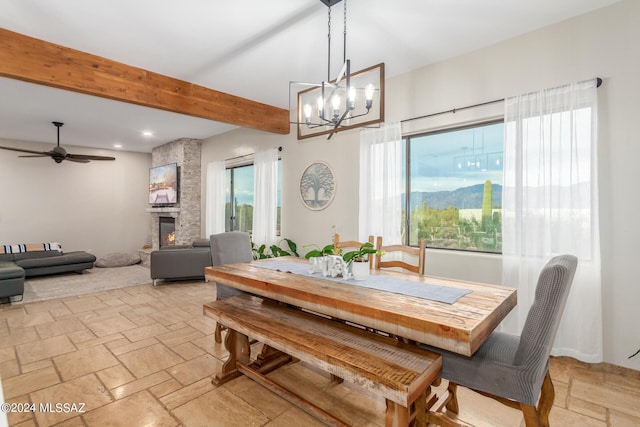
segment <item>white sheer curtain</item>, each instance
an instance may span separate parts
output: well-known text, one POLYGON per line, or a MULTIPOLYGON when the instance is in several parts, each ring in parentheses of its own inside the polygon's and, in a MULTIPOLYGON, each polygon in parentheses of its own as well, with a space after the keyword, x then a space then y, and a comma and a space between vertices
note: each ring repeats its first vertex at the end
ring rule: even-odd
POLYGON ((277 189, 277 172, 278 152, 277 148, 267 150, 255 153, 254 158, 254 193, 253 222, 252 239, 257 245, 266 244, 267 246, 276 243, 277 189))
POLYGON ((537 278, 544 264, 553 256, 566 253, 576 255, 580 260, 552 354, 570 356, 589 363, 602 361, 602 324, 600 251, 598 201, 597 156, 597 84, 595 80, 550 89, 505 99, 505 134, 503 208, 503 285, 517 287, 518 304, 503 324, 502 329, 519 335, 533 300, 537 278))
POLYGON ((401 123, 393 123, 385 125, 378 129, 366 129, 361 131, 360 136, 359 221, 359 241, 367 241, 369 235, 382 236, 384 244, 401 244, 401 220, 402 147, 401 123))
POLYGON ((225 161, 214 161, 207 164, 206 189, 206 206, 205 231, 207 237, 213 234, 221 233, 225 231, 225 161))

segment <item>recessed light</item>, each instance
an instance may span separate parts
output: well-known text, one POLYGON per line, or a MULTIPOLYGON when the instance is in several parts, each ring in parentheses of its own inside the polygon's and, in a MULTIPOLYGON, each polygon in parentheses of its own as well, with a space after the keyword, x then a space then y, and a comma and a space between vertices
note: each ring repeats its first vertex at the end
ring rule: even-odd
POLYGON ((112 147, 117 148, 122 148, 122 144, 118 143, 116 143, 112 145, 114 146, 112 147))
POLYGON ((143 136, 148 137, 149 137, 153 136, 153 132, 149 131, 144 131, 142 132, 143 136))

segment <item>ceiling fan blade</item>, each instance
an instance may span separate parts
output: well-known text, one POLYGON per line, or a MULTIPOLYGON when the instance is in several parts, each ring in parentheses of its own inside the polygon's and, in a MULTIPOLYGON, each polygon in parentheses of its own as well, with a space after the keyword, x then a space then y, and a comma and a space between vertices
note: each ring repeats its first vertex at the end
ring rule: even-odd
POLYGON ((43 152, 30 150, 14 148, 10 147, 4 147, 0 146, 0 149, 4 149, 14 151, 27 153, 45 155, 49 155, 48 152, 43 152))
POLYGON ((44 153, 43 154, 29 155, 21 155, 17 157, 24 158, 33 158, 46 157, 50 157, 48 154, 44 153))
POLYGON ((70 160, 74 159, 79 160, 115 160, 115 157, 103 156, 88 155, 76 154, 67 154, 66 159, 70 160))
POLYGON ((87 159, 80 159, 68 157, 64 160, 72 161, 71 162, 84 163, 88 163, 91 161, 87 159))

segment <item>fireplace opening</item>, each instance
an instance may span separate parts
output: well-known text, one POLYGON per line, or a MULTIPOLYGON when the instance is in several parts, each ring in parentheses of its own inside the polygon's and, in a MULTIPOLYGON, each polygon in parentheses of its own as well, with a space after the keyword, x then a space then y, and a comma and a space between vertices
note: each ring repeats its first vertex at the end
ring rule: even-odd
POLYGON ((175 246, 175 218, 171 217, 159 217, 159 247, 170 246, 175 246))

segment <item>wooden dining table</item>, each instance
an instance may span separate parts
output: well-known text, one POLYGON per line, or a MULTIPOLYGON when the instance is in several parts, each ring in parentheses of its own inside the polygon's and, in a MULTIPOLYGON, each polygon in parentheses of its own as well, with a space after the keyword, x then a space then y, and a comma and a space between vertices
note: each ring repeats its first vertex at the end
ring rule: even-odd
POLYGON ((291 272, 286 268, 266 268, 277 262, 286 267, 288 262, 291 266, 310 265, 308 260, 292 257, 282 257, 245 263, 229 264, 205 268, 205 276, 209 281, 229 286, 256 295, 292 305, 303 309, 424 344, 468 356, 474 353, 516 304, 516 290, 510 287, 431 276, 423 276, 395 271, 374 269, 369 272, 373 276, 381 276, 398 285, 393 291, 374 289, 365 286, 367 281, 341 280, 329 280, 321 274, 300 274, 291 272), (403 294, 402 286, 410 282, 420 283, 429 286, 459 289, 468 292, 451 303, 403 294))

